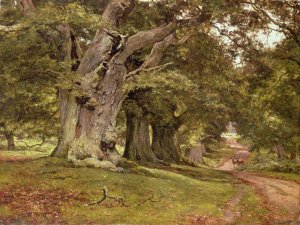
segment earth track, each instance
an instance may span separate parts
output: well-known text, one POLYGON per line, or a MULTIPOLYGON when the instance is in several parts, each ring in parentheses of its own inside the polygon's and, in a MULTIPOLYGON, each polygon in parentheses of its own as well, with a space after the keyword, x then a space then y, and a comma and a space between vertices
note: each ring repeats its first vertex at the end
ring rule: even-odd
MULTIPOLYGON (((244 183, 253 186, 259 195, 266 201, 270 203, 275 208, 278 213, 277 216, 281 224, 300 224, 300 187, 299 183, 293 181, 289 181, 275 178, 266 177, 256 173, 245 172, 241 172, 234 170, 234 166, 231 159, 225 159, 222 163, 217 169, 223 171, 227 172, 237 178, 244 183)), ((232 213, 230 213, 230 207, 227 213, 229 216, 229 225, 235 220, 232 217, 232 213)), ((237 197, 242 198, 239 194, 238 190, 237 197)), ((279 224, 275 222, 269 224, 279 224)))

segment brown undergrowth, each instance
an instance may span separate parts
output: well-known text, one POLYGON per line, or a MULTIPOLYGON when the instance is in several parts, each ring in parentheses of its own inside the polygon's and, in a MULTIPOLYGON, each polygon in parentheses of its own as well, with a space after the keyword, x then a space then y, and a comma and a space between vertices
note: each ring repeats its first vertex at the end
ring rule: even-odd
POLYGON ((49 190, 38 187, 31 186, 29 185, 16 185, 5 187, 0 190, 0 205, 6 205, 9 211, 13 211, 13 215, 7 216, 0 216, 0 224, 11 224, 18 223, 18 218, 22 218, 22 222, 33 224, 49 223, 54 224, 65 224, 65 222, 60 215, 61 215, 62 209, 67 209, 68 206, 77 202, 81 203, 86 201, 84 194, 74 191, 66 191, 59 189, 53 189, 49 190))

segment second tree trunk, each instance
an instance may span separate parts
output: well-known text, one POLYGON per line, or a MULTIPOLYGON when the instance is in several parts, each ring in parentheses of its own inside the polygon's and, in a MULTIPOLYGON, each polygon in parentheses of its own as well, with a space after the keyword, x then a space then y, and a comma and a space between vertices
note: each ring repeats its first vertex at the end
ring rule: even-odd
POLYGON ((125 158, 135 161, 143 162, 144 163, 149 162, 153 163, 157 161, 157 159, 154 154, 151 148, 150 140, 149 123, 147 119, 142 115, 138 116, 133 113, 127 113, 126 118, 127 116, 127 123, 126 121, 127 128, 126 143, 124 155, 125 158))
POLYGON ((175 140, 176 133, 176 129, 170 126, 162 126, 152 125, 153 133, 152 149, 157 158, 166 162, 178 162, 180 161, 180 157, 179 148, 176 143, 175 140))

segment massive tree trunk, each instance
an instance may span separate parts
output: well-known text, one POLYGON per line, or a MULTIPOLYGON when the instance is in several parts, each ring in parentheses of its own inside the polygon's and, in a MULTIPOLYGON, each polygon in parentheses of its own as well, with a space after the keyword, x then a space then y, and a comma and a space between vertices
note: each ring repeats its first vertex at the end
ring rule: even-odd
POLYGON ((14 136, 13 132, 9 131, 5 131, 4 134, 5 137, 7 142, 7 148, 9 151, 14 150, 15 150, 15 147, 14 136))
POLYGON ((166 162, 179 162, 180 160, 180 150, 176 142, 175 143, 176 130, 174 127, 168 126, 161 126, 153 124, 152 125, 153 132, 152 149, 157 158, 166 162))
MULTIPOLYGON (((164 51, 169 45, 177 43, 174 33, 179 23, 176 19, 163 26, 151 30, 141 31, 136 34, 129 37, 121 35, 116 32, 120 24, 124 22, 134 7, 135 0, 111 0, 102 15, 102 20, 101 27, 97 32, 94 39, 81 60, 77 72, 80 76, 79 80, 75 82, 77 88, 61 94, 61 122, 62 129, 59 144, 53 154, 53 156, 67 157, 70 160, 75 162, 87 158, 92 158, 96 160, 106 160, 111 162, 116 165, 120 158, 115 148, 116 140, 114 129, 117 115, 124 99, 126 95, 123 91, 123 86, 126 81, 144 70, 149 71, 157 68, 164 51), (126 65, 129 57, 133 55, 136 51, 153 47, 151 53, 147 56, 145 62, 138 68, 134 71, 128 71, 126 65)), ((201 14, 195 22, 200 23, 206 21, 211 15, 201 14)))
POLYGON ((77 73, 81 74, 81 79, 76 82, 78 88, 77 93, 70 91, 66 91, 60 94, 61 99, 60 103, 61 111, 61 134, 59 144, 52 156, 66 157, 70 160, 75 162, 87 158, 93 158, 99 160, 107 160, 117 165, 120 157, 115 148, 115 134, 114 129, 116 121, 116 117, 119 111, 125 96, 122 87, 128 77, 128 72, 125 66, 128 57, 138 50, 161 41, 176 29, 176 23, 172 22, 163 27, 148 31, 141 32, 128 38, 124 37, 109 29, 116 27, 123 21, 133 7, 133 0, 126 0, 116 1, 110 3, 106 9, 102 17, 103 23, 107 29, 103 27, 99 29, 94 40, 85 54, 81 61, 77 73))
POLYGON ((137 161, 143 163, 156 163, 157 159, 154 154, 151 148, 150 137, 149 127, 150 125, 147 119, 144 115, 137 115, 134 113, 127 112, 126 115, 127 120, 126 123, 127 128, 126 143, 124 157, 130 160, 137 161))

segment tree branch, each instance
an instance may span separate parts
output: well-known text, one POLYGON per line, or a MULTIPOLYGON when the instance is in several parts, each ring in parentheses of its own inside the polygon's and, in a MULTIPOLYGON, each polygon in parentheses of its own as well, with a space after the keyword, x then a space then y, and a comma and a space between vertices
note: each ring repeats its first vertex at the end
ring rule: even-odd
POLYGON ((134 35, 128 38, 128 40, 124 46, 124 50, 122 51, 114 57, 113 61, 117 64, 124 64, 129 56, 133 54, 134 52, 138 50, 152 45, 163 40, 169 35, 174 32, 177 26, 177 25, 176 21, 173 21, 168 24, 162 27, 161 27, 154 29, 145 31, 141 31, 134 35))
POLYGON ((155 44, 152 49, 150 54, 147 56, 145 61, 142 65, 141 67, 144 68, 146 68, 158 66, 163 56, 163 55, 167 48, 171 45, 175 45, 177 43, 174 32, 168 36, 162 41, 155 44))
POLYGON ((261 13, 267 18, 274 24, 283 30, 283 32, 287 35, 292 37, 295 41, 298 46, 299 48, 300 46, 300 41, 298 36, 299 36, 293 29, 286 24, 285 23, 281 23, 277 21, 264 10, 261 8, 256 4, 252 2, 244 1, 243 2, 244 4, 248 4, 252 6, 254 10, 261 13), (288 31, 290 35, 289 35, 285 32, 284 31, 288 31))
POLYGON ((202 142, 206 139, 211 137, 215 137, 215 135, 207 135, 205 137, 201 138, 200 137, 200 142, 202 142))
POLYGON ((174 63, 171 62, 161 65, 148 68, 145 68, 141 67, 127 74, 125 78, 127 80, 142 72, 150 72, 155 70, 158 71, 163 69, 167 67, 168 66, 173 64, 174 63))
POLYGON ((163 65, 159 66, 159 64, 167 48, 172 45, 180 45, 184 43, 189 39, 191 35, 189 34, 185 35, 182 39, 178 40, 175 37, 175 33, 173 33, 169 35, 162 41, 156 43, 153 47, 150 54, 147 56, 145 61, 141 66, 141 67, 127 74, 125 78, 126 80, 140 73, 141 72, 149 72, 155 70, 161 70, 170 65, 174 63, 167 63, 163 65))

